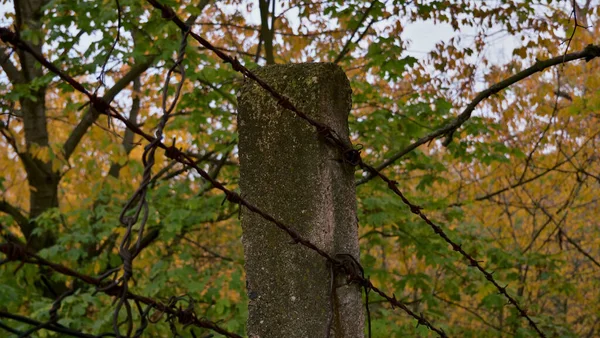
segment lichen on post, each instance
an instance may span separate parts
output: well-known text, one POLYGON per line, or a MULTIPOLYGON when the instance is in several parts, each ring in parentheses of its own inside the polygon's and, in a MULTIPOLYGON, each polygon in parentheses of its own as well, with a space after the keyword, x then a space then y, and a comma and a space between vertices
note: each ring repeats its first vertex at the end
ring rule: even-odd
MULTIPOLYGON (((290 225, 303 236, 332 255, 343 253, 358 258, 359 254, 354 177, 354 168, 343 161, 341 151, 329 144, 313 127, 290 111, 281 108, 268 92, 249 79, 240 92, 238 114, 240 173, 240 187, 243 197, 283 222, 290 225)), ((335 277, 333 315, 331 309, 331 269, 325 259, 303 246, 293 244, 287 234, 255 214, 243 209, 242 214, 243 241, 249 301, 248 335, 253 338, 298 337, 327 337, 330 319, 333 318, 330 337, 364 337, 364 317, 359 285, 347 284, 341 276, 335 277)), ((289 98, 299 109, 313 118, 332 127, 340 138, 349 142, 348 117, 351 107, 351 90, 349 82, 342 69, 332 63, 312 63, 268 66, 256 71, 257 75, 276 90, 289 98)))

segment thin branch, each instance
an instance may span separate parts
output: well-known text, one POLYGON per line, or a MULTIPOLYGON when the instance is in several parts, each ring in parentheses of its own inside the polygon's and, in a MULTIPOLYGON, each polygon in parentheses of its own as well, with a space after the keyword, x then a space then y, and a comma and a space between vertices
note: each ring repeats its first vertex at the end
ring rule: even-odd
MULTIPOLYGON (((74 278, 89 285, 96 286, 98 291, 114 297, 121 297, 122 286, 116 285, 104 280, 111 273, 106 273, 99 277, 95 277, 83 274, 66 266, 47 260, 35 254, 28 248, 22 245, 15 243, 2 243, 0 246, 0 252, 4 253, 7 257, 6 261, 19 261, 23 263, 36 265, 42 267, 47 267, 60 274, 74 278)), ((129 300, 140 302, 154 308, 157 312, 170 314, 178 318, 183 318, 182 315, 186 310, 170 306, 156 300, 127 291, 124 297, 129 300)), ((214 322, 194 316, 189 317, 189 313, 184 322, 185 325, 194 325, 198 327, 210 329, 225 336, 235 338, 241 338, 241 336, 223 329, 214 322)), ((0 311, 0 316, 16 316, 12 314, 0 311)))
MULTIPOLYGON (((567 54, 542 61, 538 61, 532 66, 504 80, 499 82, 480 92, 455 120, 419 139, 408 146, 404 149, 396 153, 379 165, 374 168, 379 171, 389 166, 402 157, 418 147, 431 141, 441 136, 447 136, 444 145, 449 144, 455 131, 468 121, 472 113, 479 103, 495 94, 520 81, 538 72, 542 72, 548 68, 561 64, 577 60, 583 59, 588 62, 597 57, 600 57, 600 46, 590 44, 581 51, 567 54)), ((356 182, 357 186, 363 184, 377 176, 368 174, 356 182)))
MULTIPOLYGON (((515 188, 529 183, 536 180, 536 179, 540 178, 553 171, 560 166, 566 163, 568 160, 564 160, 559 162, 552 167, 547 169, 542 172, 524 180, 521 180, 515 183, 495 191, 482 196, 476 197, 473 201, 480 201, 487 200, 504 192, 511 190, 515 188)), ((449 205, 449 207, 462 206, 468 202, 456 202, 458 203, 453 203, 449 205)))
MULTIPOLYGON (((260 59, 266 59, 265 57, 254 54, 246 51, 234 49, 230 49, 222 47, 215 47, 215 49, 226 52, 231 53, 233 53, 246 56, 253 58, 260 59)), ((198 50, 205 51, 203 50, 208 50, 208 48, 204 47, 198 47, 198 50)))
POLYGON ((0 200, 0 212, 3 212, 11 216, 20 227, 22 228, 28 224, 29 222, 28 218, 16 207, 10 204, 5 200, 0 200))
MULTIPOLYGON (((541 143, 544 139, 551 126, 553 125, 555 118, 559 111, 558 106, 558 100, 559 96, 558 93, 555 97, 552 114, 548 122, 542 132, 537 139, 527 157, 525 162, 525 166, 521 175, 519 181, 522 181, 526 174, 528 170, 531 161, 532 161, 534 153, 536 152, 541 143)), ((556 92, 560 92, 560 74, 561 73, 557 72, 558 79, 557 80, 558 83, 557 86, 558 87, 556 92)))
MULTIPOLYGON (((481 196, 475 198, 474 201, 479 201, 488 200, 495 196, 520 186, 524 185, 544 176, 549 173, 558 169, 559 167, 568 162, 580 152, 583 150, 583 146, 592 141, 600 134, 600 130, 586 140, 579 149, 578 149, 570 156, 565 155, 565 159, 561 161, 556 162, 552 167, 547 168, 542 172, 524 180, 522 178, 517 182, 488 194, 481 196)), ((450 207, 459 206, 463 206, 468 202, 458 202, 447 205, 450 207)))
MULTIPOLYGON (((92 105, 87 111, 77 126, 73 130, 63 146, 63 151, 66 162, 70 157, 81 140, 86 134, 88 130, 98 118, 100 114, 92 105)), ((156 56, 154 55, 150 55, 142 62, 133 66, 125 76, 124 76, 111 87, 106 93, 103 99, 110 103, 115 97, 119 93, 144 72, 154 63, 156 56)))
POLYGON ((11 52, 7 53, 7 49, 0 45, 0 66, 4 71, 12 84, 19 84, 25 81, 22 74, 12 62, 10 59, 11 52))
POLYGON ((212 83, 204 79, 198 77, 197 81, 209 87, 216 92, 221 95, 224 99, 230 103, 237 109, 237 101, 236 97, 225 91, 219 87, 218 87, 212 83))
MULTIPOLYGON (((60 333, 64 335, 72 337, 87 338, 93 338, 115 336, 111 334, 104 334, 100 336, 83 333, 63 326, 57 323, 45 323, 26 317, 14 314, 0 310, 0 317, 10 319, 19 322, 31 325, 50 331, 60 333)), ((29 337, 30 335, 26 333, 25 337, 29 337)), ((6 331, 10 330, 7 326, 6 331)), ((21 332, 20 336, 23 334, 21 332)))
POLYGON ((600 268, 600 262, 599 262, 585 250, 573 239, 568 235, 561 224, 563 223, 566 217, 566 213, 561 220, 557 222, 549 211, 544 208, 539 202, 535 201, 529 193, 528 194, 531 200, 548 218, 548 220, 555 224, 556 228, 559 230, 559 234, 565 238, 570 244, 574 246, 577 251, 587 258, 595 265, 600 268))
POLYGON ((374 0, 370 5, 364 13, 359 22, 356 28, 352 33, 348 39, 340 52, 336 58, 336 59, 332 62, 336 64, 340 62, 350 51, 351 44, 359 42, 366 34, 366 33, 370 28, 374 21, 374 17, 367 26, 360 36, 358 40, 354 42, 352 41, 354 37, 365 21, 368 17, 371 11, 374 7, 378 0, 374 0))
POLYGON ((474 310, 471 309, 458 303, 452 301, 439 296, 437 294, 433 294, 433 298, 434 297, 448 304, 453 306, 458 307, 470 313, 477 318, 484 324, 489 327, 499 332, 505 333, 510 335, 514 335, 514 333, 505 331, 502 328, 495 325, 489 322, 474 310))
POLYGON ((187 241, 206 252, 212 256, 219 259, 232 262, 236 262, 233 259, 225 256, 223 256, 196 241, 189 238, 184 235, 180 238, 187 241))
MULTIPOLYGON (((137 124, 137 118, 141 108, 141 98, 140 100, 141 82, 140 77, 138 77, 133 80, 133 97, 130 111, 129 115, 129 119, 132 123, 137 124)), ((135 134, 129 129, 125 129, 124 136, 123 135, 122 145, 125 151, 125 156, 129 156, 130 153, 134 146, 134 142, 133 144, 135 134)), ((109 175, 118 178, 120 173, 121 165, 117 162, 113 162, 109 169, 109 175)))

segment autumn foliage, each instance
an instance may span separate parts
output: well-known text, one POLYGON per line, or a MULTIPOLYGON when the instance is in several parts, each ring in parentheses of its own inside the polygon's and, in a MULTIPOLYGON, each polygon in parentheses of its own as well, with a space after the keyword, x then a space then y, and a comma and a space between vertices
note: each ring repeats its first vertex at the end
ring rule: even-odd
MULTIPOLYGON (((598 44, 600 4, 591 0, 487 1, 253 1, 163 0, 194 32, 250 69, 272 63, 335 62, 345 70, 354 91, 350 125, 352 143, 362 145, 361 158, 395 180, 403 194, 484 267, 547 337, 592 337, 600 335, 600 240, 598 188, 600 183, 600 156, 596 150, 600 137, 600 64, 593 54, 568 62, 566 56, 598 44), (524 69, 559 56, 562 61, 485 97, 454 130, 410 146, 456 120, 482 91, 521 73, 524 69), (419 35, 411 32, 411 27, 429 27, 448 35, 432 41, 432 50, 411 50, 419 35)), ((93 277, 115 268, 114 279, 122 275, 119 248, 127 230, 119 220, 124 206, 143 182, 147 187, 148 216, 128 284, 130 292, 184 308, 193 303, 195 315, 244 336, 247 302, 237 204, 225 202, 223 193, 160 149, 156 151, 151 178, 144 178, 143 154, 148 141, 97 109, 88 99, 21 47, 3 38, 0 48, 0 243, 25 243, 32 254, 93 277)), ((148 1, 2 0, 0 24, 97 97, 101 97, 142 131, 153 136, 163 114, 164 92, 170 105, 185 74, 178 102, 164 129, 163 143, 176 146, 212 177, 234 192, 238 187, 239 169, 236 127, 237 93, 245 77, 189 35, 182 50, 182 30, 148 1), (174 69, 168 87, 164 87, 168 71, 174 69), (176 63, 183 50, 182 72, 176 63)), ((490 281, 406 206, 382 181, 361 170, 356 171, 362 266, 370 280, 452 337, 533 337, 541 336, 490 281)), ((32 262, 3 246, 0 264, 0 336, 18 336, 30 330, 33 337, 61 337, 63 333, 39 327, 23 319, 59 324, 76 332, 97 335, 113 331, 113 297, 78 279, 32 262), (52 315, 53 303, 63 293, 71 291, 52 315)), ((432 332, 380 297, 369 295, 373 337, 436 336, 432 332)), ((142 336, 206 336, 210 329, 180 324, 155 308, 143 313, 131 302, 134 331, 143 326, 142 336)))

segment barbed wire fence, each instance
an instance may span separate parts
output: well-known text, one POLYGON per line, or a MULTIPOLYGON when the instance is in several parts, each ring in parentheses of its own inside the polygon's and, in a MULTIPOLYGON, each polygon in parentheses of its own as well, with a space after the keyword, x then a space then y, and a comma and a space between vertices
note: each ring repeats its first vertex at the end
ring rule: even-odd
MULTIPOLYGON (((95 287, 96 291, 115 298, 116 304, 113 316, 113 332, 97 335, 90 335, 72 330, 58 324, 58 313, 62 301, 74 293, 73 288, 57 296, 50 311, 50 320, 42 323, 28 318, 0 311, 0 316, 33 325, 32 329, 25 332, 19 332, 3 324, 1 328, 23 337, 44 329, 76 337, 140 337, 149 324, 159 322, 164 316, 174 336, 178 336, 176 324, 208 329, 228 337, 241 337, 224 329, 214 322, 198 317, 194 309, 194 300, 187 297, 172 296, 167 303, 133 293, 128 289, 128 283, 133 275, 133 261, 143 248, 141 244, 148 215, 147 190, 152 180, 152 169, 155 163, 154 154, 159 148, 164 151, 166 157, 196 171, 204 179, 225 194, 225 199, 258 215, 288 234, 292 240, 323 257, 327 263, 343 271, 349 279, 361 285, 367 295, 371 290, 386 300, 393 308, 398 307, 415 320, 441 337, 447 337, 446 333, 423 315, 413 311, 405 304, 397 299, 395 294, 383 291, 364 276, 363 267, 354 259, 354 263, 338 254, 328 253, 301 235, 290 225, 278 220, 230 189, 200 168, 196 160, 176 146, 175 141, 169 146, 162 142, 164 129, 179 98, 185 79, 185 70, 183 63, 188 37, 192 38, 248 79, 255 82, 272 96, 280 106, 306 121, 332 146, 341 150, 345 164, 362 169, 367 175, 362 183, 378 176, 404 204, 466 261, 467 265, 478 270, 516 310, 540 337, 547 337, 519 302, 494 277, 475 257, 465 251, 459 241, 450 238, 440 225, 430 219, 419 206, 408 200, 398 187, 398 183, 380 171, 386 166, 375 167, 362 160, 359 147, 347 143, 330 127, 311 118, 299 109, 285 96, 278 92, 234 58, 215 47, 200 35, 193 32, 191 26, 180 19, 172 9, 155 0, 146 1, 161 12, 162 18, 179 26, 182 36, 177 59, 172 67, 167 71, 162 100, 162 115, 156 128, 154 136, 147 133, 120 113, 106 100, 94 93, 89 92, 83 85, 36 51, 16 33, 7 28, 0 28, 0 40, 30 54, 41 64, 87 98, 90 105, 99 113, 118 120, 133 132, 147 141, 142 158, 144 169, 140 186, 132 195, 120 214, 119 221, 127 229, 121 240, 119 251, 123 265, 107 271, 98 276, 89 276, 67 267, 44 259, 19 242, 16 236, 3 236, 8 240, 0 245, 0 250, 6 257, 1 263, 16 261, 48 268, 58 273, 95 287), (169 84, 174 73, 181 74, 172 102, 167 105, 169 84), (132 302, 141 321, 134 330, 132 302), (118 322, 122 308, 126 313, 124 322, 118 322), (125 333, 120 332, 122 324, 126 324, 125 333)), ((454 121, 411 144, 404 154, 436 138, 446 137, 445 142, 450 142, 454 132, 466 122, 477 105, 486 98, 533 74, 554 66, 581 59, 588 61, 600 56, 600 46, 590 45, 581 51, 538 62, 531 67, 496 84, 481 92, 454 121)), ((367 319, 370 324, 370 314, 367 301, 367 319)), ((192 329, 191 334, 197 337, 192 329)))

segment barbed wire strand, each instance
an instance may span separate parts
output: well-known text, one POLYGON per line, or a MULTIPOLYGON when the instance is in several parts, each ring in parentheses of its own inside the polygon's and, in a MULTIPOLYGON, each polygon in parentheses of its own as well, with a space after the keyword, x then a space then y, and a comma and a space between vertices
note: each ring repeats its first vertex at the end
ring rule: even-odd
POLYGON ((187 39, 189 31, 182 33, 182 37, 176 62, 170 67, 167 73, 163 90, 162 105, 163 113, 156 128, 154 140, 145 146, 142 161, 144 166, 143 177, 139 187, 129 200, 121 212, 119 219, 121 224, 127 228, 119 247, 119 254, 123 262, 123 276, 121 277, 122 289, 122 294, 113 314, 113 328, 118 338, 121 337, 118 326, 119 312, 124 305, 127 311, 127 337, 129 337, 133 328, 130 306, 127 301, 126 296, 128 289, 128 282, 133 275, 133 261, 135 253, 140 250, 143 235, 149 212, 148 204, 146 197, 149 185, 152 179, 152 169, 155 163, 155 154, 158 144, 163 137, 163 131, 171 114, 175 107, 179 98, 185 79, 185 69, 183 62, 187 45, 187 39), (175 68, 179 70, 181 78, 178 84, 171 104, 167 107, 169 84, 175 68), (138 221, 141 212, 142 216, 137 235, 137 239, 133 248, 131 244, 133 228, 138 221), (128 217, 127 213, 134 209, 135 205, 134 215, 128 217))
MULTIPOLYGON (((54 323, 54 324, 45 325, 43 329, 54 332, 62 334, 61 336, 63 337, 67 336, 81 338, 95 338, 114 337, 114 333, 105 333, 97 335, 89 334, 85 333, 72 329, 66 327, 59 324, 54 323)), ((4 318, 12 320, 17 322, 35 326, 37 327, 46 324, 31 318, 15 314, 0 310, 0 318, 4 318)), ((0 328, 10 332, 18 336, 29 337, 24 335, 24 332, 19 331, 12 328, 0 322, 0 328)))
MULTIPOLYGON (((228 189, 221 183, 212 177, 197 165, 192 157, 179 150, 175 145, 167 146, 156 138, 146 133, 122 115, 101 97, 91 94, 77 81, 61 70, 32 49, 23 41, 8 29, 0 27, 0 38, 16 47, 29 52, 43 65, 56 74, 75 89, 81 92, 89 98, 91 104, 101 113, 117 119, 136 134, 159 147, 165 150, 165 156, 195 169, 199 175, 225 194, 228 201, 245 207, 249 210, 259 215, 264 219, 272 223, 285 232, 293 239, 294 243, 298 243, 312 250, 334 264, 338 265, 342 263, 337 260, 308 240, 304 238, 291 227, 279 221, 256 206, 244 199, 238 194, 228 189)), ((412 317, 417 320, 418 325, 424 325, 442 337, 447 337, 443 330, 436 327, 421 314, 417 314, 397 299, 395 294, 389 295, 374 285, 368 280, 361 276, 353 276, 353 278, 385 299, 394 307, 400 308, 412 317)), ((190 31, 190 37, 194 34, 190 31)), ((346 271, 351 275, 351 271, 346 271)))
MULTIPOLYGON (((540 337, 545 337, 545 335, 519 304, 516 299, 509 295, 505 286, 501 287, 491 274, 484 269, 472 256, 467 253, 456 243, 447 236, 440 226, 436 225, 421 212, 421 208, 411 203, 399 190, 396 182, 390 179, 372 166, 360 160, 360 151, 340 138, 338 134, 330 127, 310 117, 305 113, 296 108, 288 98, 277 91, 241 64, 238 60, 219 50, 199 35, 192 32, 191 36, 206 48, 216 54, 226 63, 230 63, 233 69, 254 81, 269 93, 277 100, 277 104, 286 109, 291 111, 314 127, 317 132, 343 151, 343 154, 359 164, 361 168, 371 175, 379 177, 387 183, 389 188, 408 206, 413 213, 421 218, 456 251, 469 261, 469 265, 474 266, 495 286, 499 293, 503 294, 511 304, 515 306, 521 317, 525 318, 531 327, 537 332, 540 337)), ((534 67, 523 72, 523 78, 528 74, 541 71, 556 64, 563 64, 568 61, 580 59, 590 60, 600 55, 600 46, 589 45, 582 52, 567 54, 560 57, 536 63, 534 67)), ((517 81, 518 77, 512 77, 510 84, 493 86, 480 94, 480 100, 472 102, 455 123, 447 126, 444 131, 435 137, 446 135, 449 140, 452 135, 469 117, 475 106, 484 98, 500 90, 517 81)), ((185 31, 190 31, 191 27, 181 20, 171 8, 154 0, 146 0, 162 12, 162 17, 173 22, 181 29, 185 31)))
MULTIPOLYGON (((457 251, 463 255, 470 263, 484 273, 486 279, 490 280, 498 290, 508 298, 510 303, 516 306, 521 316, 527 318, 531 326, 543 337, 544 335, 518 304, 514 298, 510 297, 506 291, 506 287, 502 287, 494 280, 492 275, 484 270, 477 261, 463 250, 446 235, 441 228, 433 223, 421 212, 421 208, 414 205, 404 197, 397 187, 397 182, 391 180, 371 166, 363 162, 358 151, 342 140, 333 129, 309 117, 294 107, 288 98, 278 93, 250 71, 240 64, 238 60, 229 56, 213 47, 210 43, 191 31, 189 26, 182 22, 170 8, 163 6, 154 0, 147 0, 154 6, 161 9, 165 18, 173 21, 207 48, 213 51, 227 63, 231 63, 233 68, 256 82, 262 87, 270 92, 280 106, 292 111, 316 128, 318 132, 344 151, 344 155, 351 154, 351 158, 358 156, 358 164, 368 172, 381 178, 388 183, 388 187, 393 191, 409 206, 411 211, 422 218, 439 235, 457 251)), ((7 29, 3 28, 1 34, 3 39, 11 40, 16 47, 20 47, 33 54, 45 66, 88 97, 95 108, 110 116, 114 115, 121 116, 106 101, 89 92, 79 83, 62 72, 30 48, 22 41, 7 29)), ((588 61, 599 55, 600 47, 589 45, 583 52, 569 54, 569 61, 580 58, 584 58, 588 61)), ((249 207, 242 203, 243 199, 221 186, 229 201, 249 207)), ((159 142, 165 150, 170 150, 172 156, 181 157, 174 145, 168 148, 159 142)), ((140 134, 150 141, 161 140, 148 135, 140 134)), ((289 233, 296 242, 302 242, 289 233)), ((319 252, 315 246, 313 250, 322 255, 323 252, 319 252)), ((567 62, 567 54, 563 58, 563 62, 567 62)), ((373 286, 373 290, 379 294, 378 290, 373 286)), ((266 215, 261 215, 264 219, 266 215)), ((302 243, 310 248, 306 243, 302 243)))
MULTIPOLYGON (((60 274, 74 278, 89 285, 96 287, 96 291, 101 292, 110 296, 117 298, 121 297, 121 293, 122 285, 120 286, 104 280, 108 276, 116 269, 112 269, 96 277, 84 274, 63 265, 50 261, 39 256, 22 244, 13 242, 0 243, 0 252, 8 257, 2 262, 18 261, 24 264, 31 264, 49 268, 60 274)), ((165 304, 152 298, 139 295, 127 290, 126 298, 149 306, 143 313, 145 318, 152 309, 161 315, 165 314, 174 316, 182 325, 193 325, 200 328, 209 329, 230 338, 242 338, 238 334, 227 331, 214 322, 202 318, 198 318, 195 313, 174 307, 173 304, 165 304)), ((143 321, 141 327, 145 326, 143 321)))

